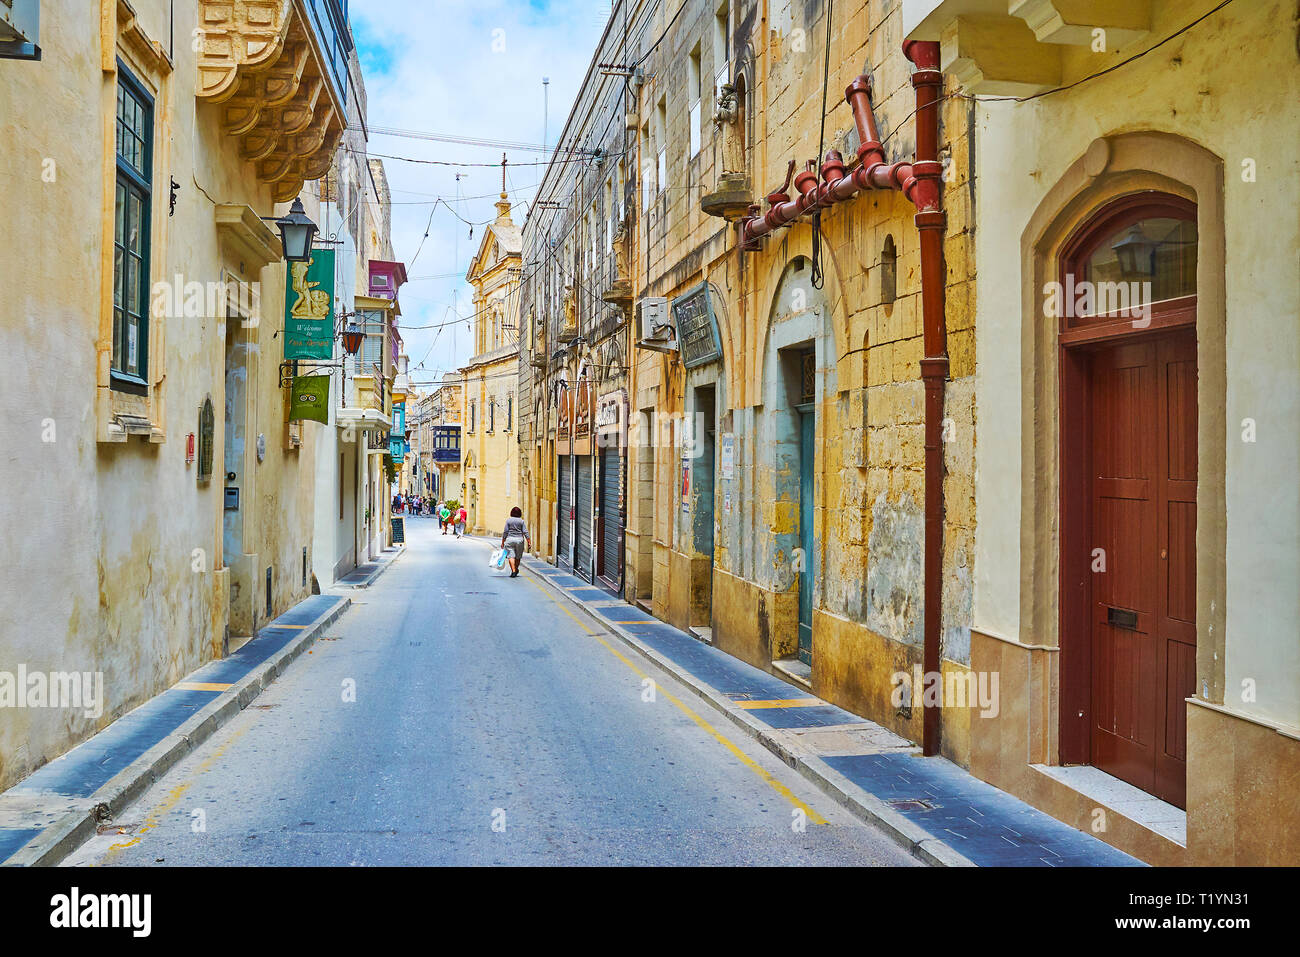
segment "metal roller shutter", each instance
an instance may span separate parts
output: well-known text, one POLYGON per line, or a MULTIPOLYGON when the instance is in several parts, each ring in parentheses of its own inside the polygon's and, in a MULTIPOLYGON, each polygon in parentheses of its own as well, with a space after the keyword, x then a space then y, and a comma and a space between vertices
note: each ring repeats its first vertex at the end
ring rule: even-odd
POLYGON ((570 542, 571 538, 569 513, 571 502, 570 461, 568 457, 562 457, 557 462, 558 521, 557 526, 557 562, 568 564, 570 557, 570 542))
POLYGON ((618 448, 609 448, 601 451, 602 513, 602 576, 613 584, 620 581, 622 517, 619 506, 620 491, 622 478, 621 469, 621 457, 618 448))
POLYGON ((576 544, 574 564, 575 574, 587 581, 592 581, 593 523, 593 469, 590 455, 577 457, 576 484, 576 544))

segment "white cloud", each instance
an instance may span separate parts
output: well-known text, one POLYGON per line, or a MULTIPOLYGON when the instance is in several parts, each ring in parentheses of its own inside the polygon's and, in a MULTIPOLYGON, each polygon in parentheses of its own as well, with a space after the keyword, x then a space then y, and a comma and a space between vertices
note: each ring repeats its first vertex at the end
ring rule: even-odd
MULTIPOLYGON (((609 0, 566 2, 504 2, 500 0, 353 0, 350 12, 365 76, 369 126, 540 144, 543 138, 543 77, 549 77, 549 141, 554 146, 600 37, 609 0)), ((455 317, 448 310, 457 292, 459 315, 472 314, 471 290, 462 279, 485 227, 467 227, 442 206, 434 214, 428 237, 414 262, 436 195, 454 203, 457 193, 456 173, 460 171, 461 216, 476 224, 492 220, 501 182, 501 149, 396 137, 371 132, 370 152, 421 159, 497 165, 453 167, 384 160, 393 198, 393 240, 397 258, 407 263, 412 280, 401 290, 403 336, 415 381, 428 381, 465 362, 473 350, 469 323, 419 330, 455 317), (420 279, 455 272, 460 278, 420 279)), ((520 225, 542 171, 542 153, 506 150, 514 220, 520 225)))

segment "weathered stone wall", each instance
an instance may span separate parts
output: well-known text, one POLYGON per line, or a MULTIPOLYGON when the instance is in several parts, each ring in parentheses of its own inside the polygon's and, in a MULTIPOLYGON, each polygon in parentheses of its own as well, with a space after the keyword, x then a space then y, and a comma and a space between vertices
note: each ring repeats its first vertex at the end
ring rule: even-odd
MULTIPOLYGON (((6 787, 221 652, 231 608, 236 556, 222 556, 225 340, 242 335, 250 355, 244 551, 250 556, 239 602, 265 623, 265 569, 272 567, 272 615, 303 597, 302 548, 312 545, 314 426, 304 426, 301 448, 286 447, 287 392, 279 387, 285 278, 283 264, 261 265, 219 240, 215 204, 245 205, 266 216, 273 212, 270 187, 257 181, 234 140, 222 134, 216 108, 196 101, 197 63, 189 42, 176 42, 170 64, 162 54, 173 29, 170 4, 156 0, 134 2, 137 26, 156 47, 116 33, 117 4, 103 3, 103 17, 87 14, 84 3, 43 3, 43 62, 0 71, 0 165, 10 174, 3 187, 11 241, 0 252, 0 284, 10 293, 9 374, 4 377, 0 514, 7 550, 0 586, 0 670, 103 672, 104 702, 100 715, 60 708, 0 709, 0 788, 6 787), (163 310, 151 320, 149 394, 135 406, 152 421, 151 433, 112 441, 112 405, 106 399, 112 288, 113 185, 117 55, 155 95, 150 283, 219 283, 225 270, 235 280, 261 283, 260 322, 246 329, 217 310, 163 310), (201 483, 185 457, 186 436, 196 431, 204 398, 213 401, 216 425, 212 479, 201 483), (169 175, 177 180, 175 214, 169 216, 169 175), (254 450, 259 433, 266 439, 260 462, 254 450)), ((174 36, 188 38, 198 26, 198 5, 175 5, 174 36)))
MULTIPOLYGON (((793 653, 796 642, 799 474, 797 420, 785 395, 792 382, 781 349, 811 347, 816 355, 815 545, 804 572, 814 575, 813 684, 834 701, 911 734, 920 723, 896 720, 890 698, 892 673, 918 661, 922 642, 924 455, 919 241, 911 204, 899 194, 871 192, 823 213, 821 224, 822 290, 811 287, 812 227, 806 219, 765 239, 762 252, 739 255, 734 229, 698 208, 722 169, 746 171, 755 202, 784 179, 790 159, 801 168, 819 152, 825 36, 825 3, 774 3, 764 23, 757 3, 734 3, 730 21, 731 77, 746 84, 742 117, 736 125, 705 123, 699 155, 691 156, 687 72, 697 42, 705 78, 714 75, 711 4, 689 4, 645 63, 652 76, 639 93, 639 121, 653 133, 649 149, 642 138, 639 172, 653 183, 650 207, 638 234, 641 294, 674 297, 706 280, 714 286, 722 350, 717 431, 735 436, 735 473, 729 481, 715 476, 712 613, 716 645, 762 667, 793 653), (653 134, 662 101, 668 123, 667 183, 658 182, 653 134)), ((973 528, 974 406, 972 169, 962 161, 946 176, 949 351, 952 363, 945 408, 945 493, 951 501, 945 522, 943 655, 957 667, 968 666, 973 528)), ((858 142, 842 91, 859 72, 871 76, 879 125, 890 160, 911 158, 914 147, 914 97, 897 4, 876 1, 835 5, 823 143, 852 159, 858 142)), ((654 503, 654 612, 684 626, 682 591, 695 589, 692 560, 698 534, 681 502, 682 457, 677 449, 656 449, 654 490, 632 495, 654 503)), ((662 356, 642 353, 636 365, 636 408, 692 415, 694 376, 662 356)), ((940 143, 944 158, 969 155, 970 108, 953 99, 942 107, 940 143)), ((950 754, 966 761, 964 736, 954 734, 950 754)))
MULTIPOLYGON (((596 398, 625 390, 634 412, 629 368, 633 360, 628 301, 614 297, 619 280, 629 281, 637 267, 633 235, 642 217, 637 195, 634 138, 623 122, 633 95, 630 79, 601 72, 600 63, 624 63, 635 57, 623 45, 624 4, 620 4, 592 57, 584 83, 556 141, 557 160, 548 167, 522 229, 523 249, 518 311, 525 338, 521 345, 518 393, 519 425, 526 474, 522 481, 526 520, 535 531, 534 552, 554 559, 557 535, 558 516, 557 460, 569 461, 570 444, 559 436, 558 402, 562 386, 573 390, 585 370, 596 398)), ((633 36, 648 37, 658 25, 658 0, 627 3, 626 18, 633 36)), ((624 511, 635 512, 629 489, 623 489, 624 511)), ((627 564, 629 581, 637 580, 633 558, 627 564)), ((594 510, 603 508, 598 477, 594 510)), ((625 472, 635 459, 625 453, 625 472)), ((597 451, 594 437, 588 455, 597 451)), ((599 513, 592 527, 600 528, 599 513)))

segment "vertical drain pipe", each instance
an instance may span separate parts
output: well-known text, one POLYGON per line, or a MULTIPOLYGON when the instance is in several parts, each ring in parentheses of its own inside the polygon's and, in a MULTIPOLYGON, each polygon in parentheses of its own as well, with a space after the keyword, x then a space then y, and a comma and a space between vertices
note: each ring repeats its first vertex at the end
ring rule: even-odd
MULTIPOLYGON (((912 41, 904 44, 904 55, 916 66, 911 78, 916 94, 916 154, 912 169, 918 181, 914 197, 920 242, 924 356, 920 362, 925 391, 925 461, 923 662, 927 680, 937 680, 941 670, 942 572, 944 507, 942 439, 945 387, 949 366, 946 344, 944 238, 946 216, 942 207, 942 170, 937 151, 939 101, 943 78, 939 68, 939 43, 912 41)), ((927 757, 939 754, 942 695, 936 707, 923 706, 923 752, 927 757)))
MULTIPOLYGON (((845 92, 859 132, 859 166, 846 176, 841 155, 832 149, 822 160, 821 183, 811 169, 795 175, 792 161, 784 185, 767 196, 769 207, 766 215, 754 204, 738 225, 740 251, 757 251, 764 235, 791 224, 811 210, 846 200, 865 189, 898 189, 916 206, 915 222, 919 233, 922 289, 923 355, 920 364, 925 391, 923 668, 927 676, 941 674, 943 524, 944 516, 942 431, 946 380, 949 372, 946 338, 945 269, 943 247, 946 218, 942 204, 942 166, 938 159, 939 106, 943 81, 939 67, 940 51, 938 42, 909 41, 902 46, 905 57, 915 66, 912 76, 916 106, 916 151, 914 161, 886 164, 870 101, 871 86, 868 76, 857 77, 845 92), (788 194, 792 176, 799 197, 788 194)), ((923 689, 913 689, 913 700, 922 695, 922 743, 925 756, 939 755, 942 696, 935 707, 925 707, 923 689)))

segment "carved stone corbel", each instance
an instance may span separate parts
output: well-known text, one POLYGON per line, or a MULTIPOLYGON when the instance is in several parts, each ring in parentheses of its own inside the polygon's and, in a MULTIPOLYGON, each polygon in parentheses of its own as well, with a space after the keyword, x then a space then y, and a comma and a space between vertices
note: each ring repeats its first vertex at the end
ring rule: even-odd
POLYGON ((240 157, 253 163, 258 178, 271 185, 275 202, 288 202, 299 193, 304 181, 325 175, 344 131, 342 106, 326 79, 328 67, 319 61, 296 0, 200 0, 198 97, 223 106, 223 131, 240 140, 240 157))

